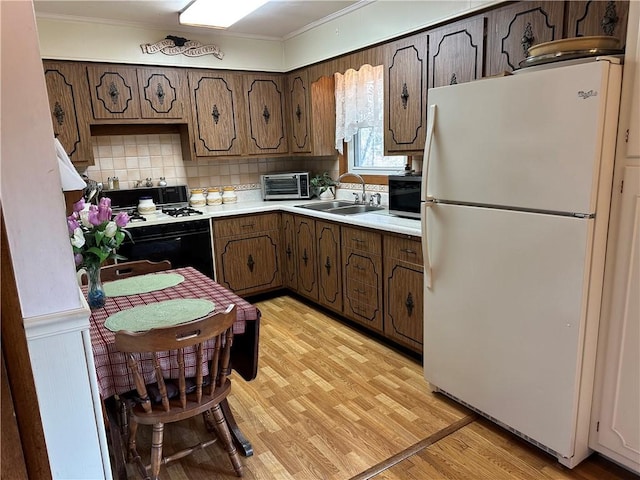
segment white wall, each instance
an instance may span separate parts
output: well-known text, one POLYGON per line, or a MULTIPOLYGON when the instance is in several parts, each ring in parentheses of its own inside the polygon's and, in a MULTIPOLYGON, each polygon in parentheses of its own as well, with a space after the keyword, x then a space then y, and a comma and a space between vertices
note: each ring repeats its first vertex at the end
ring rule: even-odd
POLYGON ((81 307, 75 276, 75 266, 67 231, 64 202, 53 140, 54 137, 31 0, 2 2, 1 51, 1 91, 2 179, 0 191, 23 316, 29 317, 81 307))
POLYGON ((51 472, 54 479, 77 479, 82 480, 111 478, 103 422, 96 392, 95 370, 91 363, 90 343, 88 339, 88 308, 82 300, 76 281, 75 267, 66 225, 64 201, 53 140, 53 133, 39 48, 34 12, 31 0, 0 1, 1 41, 1 147, 2 171, 0 194, 6 227, 13 265, 51 472), (47 335, 34 333, 47 330, 47 335))

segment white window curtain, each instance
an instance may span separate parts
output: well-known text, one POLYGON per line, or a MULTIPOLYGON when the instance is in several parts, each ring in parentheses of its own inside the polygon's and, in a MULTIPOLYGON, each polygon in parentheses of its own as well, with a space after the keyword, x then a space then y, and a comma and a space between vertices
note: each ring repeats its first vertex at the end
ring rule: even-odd
POLYGON ((360 127, 372 127, 376 125, 382 125, 383 119, 383 66, 364 65, 357 71, 350 69, 343 75, 335 72, 336 126, 336 148, 342 155, 343 151, 343 142, 350 142, 360 127))

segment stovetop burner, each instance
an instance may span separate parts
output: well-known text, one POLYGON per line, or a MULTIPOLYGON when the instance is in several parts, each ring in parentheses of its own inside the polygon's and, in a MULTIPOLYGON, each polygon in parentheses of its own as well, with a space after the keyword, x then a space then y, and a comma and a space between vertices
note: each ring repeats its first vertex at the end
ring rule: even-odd
POLYGON ((114 213, 125 212, 129 217, 129 222, 147 221, 145 220, 147 220, 144 216, 140 215, 137 209, 138 208, 121 208, 119 209, 113 209, 114 213))
POLYGON ((173 217, 178 217, 198 215, 202 215, 202 212, 191 207, 181 207, 179 208, 162 208, 162 212, 173 217))

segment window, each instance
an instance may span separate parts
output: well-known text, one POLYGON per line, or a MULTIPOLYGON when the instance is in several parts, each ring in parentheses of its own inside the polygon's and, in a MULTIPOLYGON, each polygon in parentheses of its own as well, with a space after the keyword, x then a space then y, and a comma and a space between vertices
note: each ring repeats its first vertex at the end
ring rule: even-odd
POLYGON ((384 90, 383 79, 383 66, 376 66, 364 65, 358 72, 350 68, 344 75, 335 73, 336 87, 336 148, 342 153, 343 142, 346 142, 349 171, 361 174, 383 174, 394 173, 402 169, 407 161, 407 156, 384 156, 383 112, 384 108, 383 95, 384 90))
POLYGON ((397 173, 403 170, 407 160, 407 156, 385 156, 384 153, 383 143, 384 139, 382 122, 372 127, 361 127, 358 131, 347 144, 347 152, 348 168, 350 172, 362 174, 376 174, 380 175, 397 173))

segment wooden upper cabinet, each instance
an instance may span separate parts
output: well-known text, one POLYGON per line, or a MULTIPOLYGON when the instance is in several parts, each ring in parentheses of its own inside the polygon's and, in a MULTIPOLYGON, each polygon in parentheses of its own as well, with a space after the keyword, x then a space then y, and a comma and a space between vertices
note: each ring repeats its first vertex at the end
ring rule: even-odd
POLYGON ((467 82, 483 77, 484 53, 484 16, 479 16, 438 28, 429 32, 429 66, 428 84, 429 88, 467 82))
POLYGON ((287 76, 286 98, 287 102, 286 104, 289 136, 289 149, 291 153, 307 153, 311 152, 310 118, 309 113, 310 87, 308 79, 308 72, 303 70, 287 76))
POLYGON ((384 148, 386 154, 414 152, 421 152, 424 147, 426 123, 427 67, 428 38, 426 34, 421 34, 385 45, 385 70, 384 81, 385 85, 384 140, 384 148))
POLYGON ((96 120, 121 119, 137 119, 141 117, 136 68, 112 65, 87 65, 87 70, 93 115, 96 120))
POLYGON ((617 1, 589 0, 587 1, 571 1, 567 2, 567 29, 564 35, 568 38, 572 37, 593 36, 612 36, 619 39, 621 43, 621 48, 625 44, 628 19, 629 1, 617 1))
POLYGON ((54 62, 44 61, 43 65, 54 134, 61 143, 74 165, 82 167, 94 164, 89 123, 90 110, 89 103, 89 93, 82 65, 75 63, 54 62))
POLYGON ((286 134, 284 109, 285 109, 284 77, 280 75, 251 74, 244 76, 244 87, 246 108, 247 148, 247 154, 275 154, 288 152, 288 143, 286 134))
POLYGON ((244 151, 243 139, 242 92, 242 77, 236 74, 207 71, 190 71, 188 74, 194 132, 195 151, 197 156, 212 156, 241 155, 244 151))
POLYGON ((562 38, 564 11, 564 2, 550 1, 523 1, 488 12, 487 45, 488 75, 495 75, 505 71, 511 71, 520 68, 520 62, 526 59, 529 48, 534 45, 562 38))
POLYGON ((188 101, 189 97, 187 75, 185 71, 167 68, 137 68, 137 75, 140 99, 141 117, 148 119, 185 119, 190 113, 188 109, 188 101))
POLYGON ((311 131, 311 154, 317 156, 335 156, 337 152, 335 145, 336 117, 335 90, 335 80, 333 76, 330 77, 321 77, 316 81, 311 83, 310 125, 311 131))

